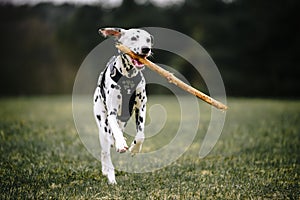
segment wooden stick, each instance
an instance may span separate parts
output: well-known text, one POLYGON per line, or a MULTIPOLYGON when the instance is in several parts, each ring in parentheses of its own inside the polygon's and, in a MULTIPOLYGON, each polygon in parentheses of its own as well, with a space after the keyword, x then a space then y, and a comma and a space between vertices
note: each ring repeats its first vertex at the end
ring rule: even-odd
POLYGON ((228 107, 220 102, 199 91, 196 89, 188 85, 173 75, 173 74, 150 61, 146 58, 140 56, 134 53, 127 47, 121 44, 116 44, 116 47, 123 52, 147 66, 152 70, 156 72, 167 79, 170 83, 172 83, 186 91, 201 99, 202 100, 215 107, 222 110, 226 110, 228 107))

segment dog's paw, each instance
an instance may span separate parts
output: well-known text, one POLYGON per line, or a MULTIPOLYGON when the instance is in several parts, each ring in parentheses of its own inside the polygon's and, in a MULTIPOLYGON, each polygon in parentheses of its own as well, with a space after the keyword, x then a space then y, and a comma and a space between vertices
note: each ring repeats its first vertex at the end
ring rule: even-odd
POLYGON ((111 185, 117 184, 116 179, 115 181, 115 176, 114 169, 106 166, 102 166, 102 174, 107 177, 108 181, 108 184, 113 184, 111 185))
POLYGON ((130 150, 132 156, 133 156, 141 151, 143 142, 141 141, 134 140, 131 145, 129 149, 129 152, 130 150))
POLYGON ((115 175, 114 171, 109 171, 109 173, 107 175, 108 180, 108 184, 114 185, 117 184, 115 177, 115 175))
POLYGON ((112 185, 116 185, 117 184, 116 180, 108 180, 108 184, 112 185))
POLYGON ((124 153, 128 150, 128 146, 125 140, 125 138, 121 138, 123 139, 116 140, 115 144, 116 148, 116 151, 120 153, 124 153))

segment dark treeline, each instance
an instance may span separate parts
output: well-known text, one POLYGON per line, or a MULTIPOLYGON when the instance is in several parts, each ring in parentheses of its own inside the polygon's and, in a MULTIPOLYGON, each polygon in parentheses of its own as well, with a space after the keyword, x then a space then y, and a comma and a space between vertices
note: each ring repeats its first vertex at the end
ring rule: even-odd
MULTIPOLYGON (((132 0, 125 0, 120 8, 106 9, 95 6, 84 6, 41 4, 34 6, 24 6, 0 5, 0 63, 1 67, 0 84, 1 95, 60 94, 70 94, 76 73, 86 55, 98 44, 103 40, 97 33, 99 27, 121 27, 125 28, 138 27, 163 27, 173 29, 186 34, 198 41, 209 53, 217 65, 223 78, 228 95, 241 96, 269 96, 299 97, 300 93, 300 62, 299 51, 300 41, 299 37, 300 1, 296 0, 237 0, 230 3, 225 3, 220 0, 187 0, 183 5, 163 8, 154 7, 151 3, 137 4, 132 0)), ((170 63, 176 66, 183 74, 188 75, 193 84, 197 85, 196 80, 185 62, 176 61, 176 57, 163 57, 156 54, 155 58, 160 59, 166 64, 170 63)))

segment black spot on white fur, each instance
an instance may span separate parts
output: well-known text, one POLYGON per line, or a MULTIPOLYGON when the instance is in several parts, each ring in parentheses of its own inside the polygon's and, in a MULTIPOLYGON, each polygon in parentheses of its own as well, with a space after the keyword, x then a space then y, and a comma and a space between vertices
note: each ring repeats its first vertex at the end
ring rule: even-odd
POLYGON ((97 121, 101 121, 101 116, 100 115, 96 115, 96 118, 99 120, 97 121))

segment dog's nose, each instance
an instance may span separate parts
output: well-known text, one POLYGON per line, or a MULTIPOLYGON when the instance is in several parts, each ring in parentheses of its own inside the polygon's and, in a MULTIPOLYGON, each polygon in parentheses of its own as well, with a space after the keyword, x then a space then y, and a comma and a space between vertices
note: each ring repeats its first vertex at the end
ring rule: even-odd
POLYGON ((142 54, 146 54, 150 52, 151 49, 147 47, 143 47, 141 48, 142 54))

